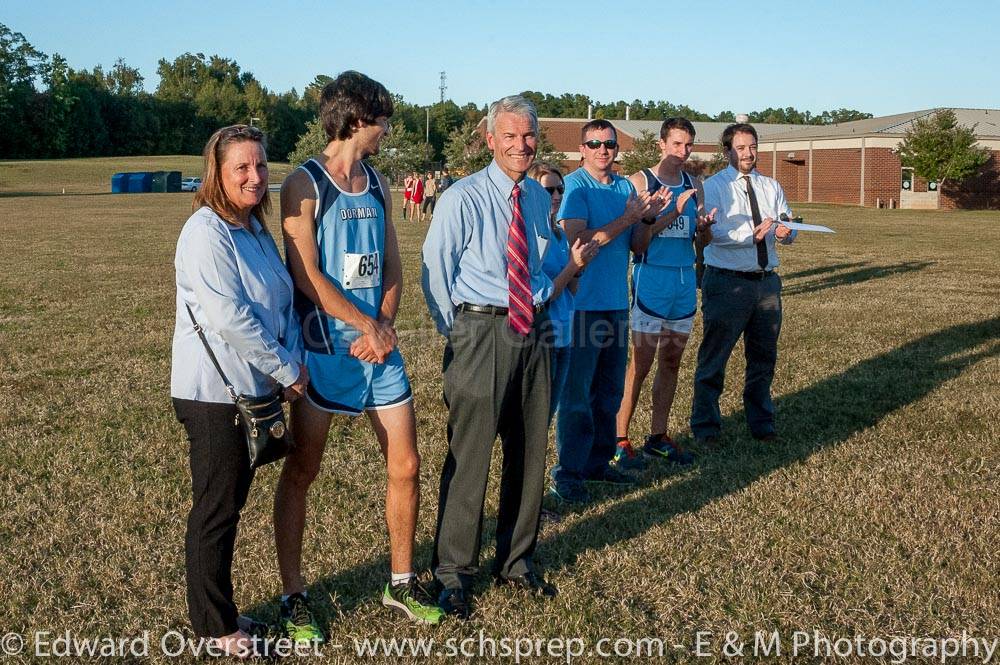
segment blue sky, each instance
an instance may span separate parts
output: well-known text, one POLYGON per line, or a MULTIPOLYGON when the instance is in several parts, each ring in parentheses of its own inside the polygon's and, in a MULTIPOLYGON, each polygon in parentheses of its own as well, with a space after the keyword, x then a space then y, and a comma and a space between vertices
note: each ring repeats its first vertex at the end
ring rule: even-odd
POLYGON ((140 70, 150 91, 156 87, 156 61, 189 51, 231 57, 273 91, 301 90, 318 74, 358 68, 413 103, 426 104, 438 99, 439 71, 447 71, 448 97, 461 104, 471 100, 480 105, 503 95, 528 89, 551 93, 584 93, 599 101, 663 99, 710 113, 790 106, 815 112, 846 106, 880 115, 938 106, 1000 108, 996 27, 1000 22, 1000 2, 854 2, 693 2, 689 3, 512 1, 504 3, 419 0, 370 2, 188 2, 7 0, 0 12, 0 21, 47 54, 62 53, 74 68, 109 67, 119 56, 140 70))

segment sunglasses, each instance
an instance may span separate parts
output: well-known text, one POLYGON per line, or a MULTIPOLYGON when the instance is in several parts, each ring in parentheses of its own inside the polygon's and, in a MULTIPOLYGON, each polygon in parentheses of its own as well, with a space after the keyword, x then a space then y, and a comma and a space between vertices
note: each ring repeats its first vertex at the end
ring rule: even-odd
POLYGON ((563 194, 565 190, 564 185, 560 185, 556 186, 549 186, 543 187, 550 195, 550 196, 556 192, 563 194))
POLYGON ((224 140, 228 140, 238 136, 245 136, 252 140, 259 141, 263 139, 264 135, 263 131, 256 127, 245 125, 234 125, 220 129, 220 138, 224 140))
POLYGON ((616 139, 611 139, 602 141, 595 139, 585 141, 583 145, 593 150, 598 150, 602 145, 612 151, 618 147, 618 143, 616 139))

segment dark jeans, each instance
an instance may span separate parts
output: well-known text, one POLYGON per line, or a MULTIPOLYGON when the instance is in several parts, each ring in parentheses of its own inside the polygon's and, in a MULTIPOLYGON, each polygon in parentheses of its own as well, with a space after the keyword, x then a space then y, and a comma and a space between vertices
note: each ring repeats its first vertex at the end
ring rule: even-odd
POLYGON ((219 637, 236 632, 238 611, 233 601, 231 570, 238 523, 254 474, 250 467, 246 441, 240 427, 234 423, 237 412, 235 405, 175 399, 173 403, 177 418, 185 428, 190 444, 190 465, 192 481, 193 503, 188 519, 185 545, 188 612, 193 630, 198 637, 219 637))
POLYGON ((578 311, 574 313, 573 339, 567 379, 559 402, 556 437, 559 461, 551 473, 558 490, 580 485, 587 478, 600 477, 616 451, 616 416, 622 400, 628 349, 628 315, 626 310, 602 311, 578 311))
POLYGON ((549 418, 550 424, 557 410, 559 401, 567 380, 571 355, 571 346, 552 347, 552 383, 550 399, 550 413, 549 418))
POLYGON ((720 396, 724 387, 725 369, 733 349, 740 337, 744 338, 746 369, 743 399, 747 424, 752 434, 759 436, 775 433, 774 408, 770 392, 777 356, 777 345, 782 320, 781 279, 775 272, 759 280, 750 280, 724 273, 709 266, 706 270, 702 284, 703 338, 699 348, 695 375, 691 422, 692 433, 697 437, 719 436, 721 429, 720 396))
POLYGON ((546 313, 536 314, 534 330, 522 339, 510 330, 506 317, 459 311, 456 316, 443 359, 444 396, 448 409, 448 451, 441 475, 438 517, 433 567, 438 580, 447 588, 469 588, 478 568, 482 529, 483 507, 493 446, 499 433, 503 455, 496 533, 495 575, 510 577, 534 572, 533 555, 536 545, 544 481, 551 379, 550 324, 546 313))

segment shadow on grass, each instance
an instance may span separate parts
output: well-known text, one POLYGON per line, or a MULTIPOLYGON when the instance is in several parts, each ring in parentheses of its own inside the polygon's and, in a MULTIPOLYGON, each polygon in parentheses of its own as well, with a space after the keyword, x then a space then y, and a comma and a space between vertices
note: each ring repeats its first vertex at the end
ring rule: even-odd
POLYGON ((617 502, 601 514, 584 520, 540 544, 549 568, 564 569, 573 565, 581 554, 635 537, 676 515, 698 510, 710 502, 739 491, 776 470, 805 459, 823 449, 840 444, 858 432, 875 425, 887 415, 921 399, 980 360, 1000 355, 1000 317, 979 322, 954 326, 926 336, 858 364, 837 375, 775 400, 781 437, 779 444, 749 443, 731 444, 735 440, 752 441, 748 435, 734 436, 734 431, 746 432, 742 410, 724 419, 723 433, 730 446, 699 457, 697 473, 666 489, 641 493, 617 502), (973 350, 987 343, 986 349, 973 350), (794 423, 809 423, 797 428, 794 423))
MULTIPOLYGON (((636 537, 673 516, 694 511, 713 501, 739 491, 776 470, 805 459, 822 449, 840 444, 859 431, 871 427, 891 413, 921 399, 980 360, 1000 355, 1000 317, 975 323, 958 325, 933 333, 858 364, 837 375, 775 400, 782 437, 779 444, 744 443, 751 440, 745 433, 743 411, 725 417, 722 432, 730 445, 718 452, 704 454, 682 482, 657 491, 639 491, 628 497, 607 496, 598 500, 610 505, 603 513, 582 520, 561 533, 540 539, 539 552, 548 570, 563 570, 573 566, 580 555, 636 537), (987 348, 974 350, 990 342, 987 348), (796 428, 795 423, 809 424, 796 428)), ((326 620, 376 598, 389 572, 388 553, 369 562, 322 578, 309 587, 315 610, 326 620)), ((277 602, 272 598, 244 611, 261 620, 277 621, 277 602)), ((418 542, 414 558, 418 569, 431 560, 431 541, 418 542)), ((493 538, 494 518, 483 525, 485 542, 493 538)), ((423 509, 436 511, 435 505, 423 509)))
MULTIPOLYGON (((934 264, 932 261, 912 261, 886 266, 873 266, 859 269, 800 284, 796 283, 788 284, 788 279, 817 273, 809 270, 783 276, 785 283, 782 289, 782 296, 788 296, 815 292, 892 276, 922 270, 934 264)), ((866 265, 862 264, 846 264, 830 267, 830 271, 843 267, 852 267, 856 265, 866 265)), ((822 269, 815 269, 822 273, 827 271, 822 269)))
POLYGON ((782 273, 782 278, 787 282, 788 280, 811 276, 844 270, 851 268, 857 268, 868 265, 868 261, 861 261, 852 263, 842 263, 825 265, 790 273, 782 273))

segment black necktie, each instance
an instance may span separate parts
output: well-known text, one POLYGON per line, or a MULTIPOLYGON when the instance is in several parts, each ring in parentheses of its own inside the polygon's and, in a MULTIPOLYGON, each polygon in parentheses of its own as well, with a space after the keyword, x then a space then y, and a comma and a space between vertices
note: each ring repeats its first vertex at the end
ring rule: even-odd
MULTIPOLYGON (((762 223, 762 219, 759 208, 758 202, 753 188, 749 176, 742 176, 745 181, 750 204, 754 227, 755 229, 762 223)), ((768 263, 768 259, 766 243, 766 239, 756 242, 757 258, 757 262, 762 270, 766 270, 768 263)))

